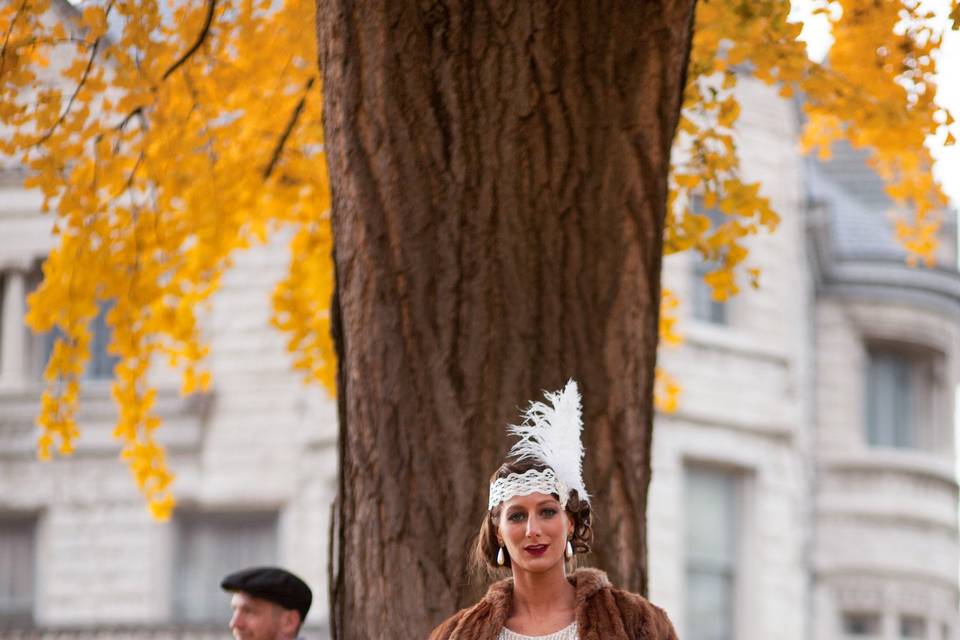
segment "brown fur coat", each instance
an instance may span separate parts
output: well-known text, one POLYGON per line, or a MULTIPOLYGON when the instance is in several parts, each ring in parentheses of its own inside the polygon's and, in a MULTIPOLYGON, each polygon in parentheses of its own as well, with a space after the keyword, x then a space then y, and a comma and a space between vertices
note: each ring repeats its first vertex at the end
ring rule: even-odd
MULTIPOLYGON (((576 588, 576 618, 579 640, 676 640, 675 632, 665 612, 638 595, 612 587, 605 574, 597 569, 579 569, 567 578, 576 588)), ((496 640, 510 612, 513 588, 513 579, 506 579, 492 584, 486 595, 476 604, 453 615, 432 632, 429 640, 496 640)))

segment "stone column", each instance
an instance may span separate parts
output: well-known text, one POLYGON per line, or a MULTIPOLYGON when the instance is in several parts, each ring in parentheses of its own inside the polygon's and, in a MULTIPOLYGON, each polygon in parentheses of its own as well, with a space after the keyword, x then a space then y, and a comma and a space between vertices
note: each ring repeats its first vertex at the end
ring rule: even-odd
POLYGON ((4 281, 2 307, 2 316, 0 316, 0 335, 2 339, 0 346, 0 384, 5 387, 22 387, 26 381, 26 347, 27 333, 23 319, 26 311, 25 296, 25 273, 17 268, 6 271, 4 281))
POLYGON ((896 599, 889 596, 892 589, 888 586, 887 591, 888 593, 881 611, 882 619, 881 638, 884 640, 899 640, 900 636, 899 619, 899 610, 895 607, 896 599))

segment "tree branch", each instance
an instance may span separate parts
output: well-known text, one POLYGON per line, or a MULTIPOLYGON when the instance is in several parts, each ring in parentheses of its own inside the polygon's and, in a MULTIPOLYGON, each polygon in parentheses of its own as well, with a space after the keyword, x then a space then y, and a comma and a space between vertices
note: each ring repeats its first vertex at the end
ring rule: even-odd
POLYGON ((3 42, 2 48, 0 48, 0 64, 5 58, 8 44, 15 27, 16 23, 20 16, 26 8, 27 0, 23 0, 11 21, 3 42))
POLYGON ((10 36, 13 35, 13 29, 17 26, 17 22, 27 5, 27 0, 23 0, 20 4, 20 7, 14 15, 6 34, 3 38, 3 46, 0 50, 0 69, 3 69, 3 65, 7 58, 7 46, 10 42, 10 36))
POLYGON ((86 81, 92 69, 98 51, 101 38, 97 38, 94 42, 92 47, 91 54, 83 73, 75 89, 70 98, 66 107, 60 115, 55 123, 49 128, 47 132, 36 141, 33 146, 39 146, 48 140, 62 123, 71 110, 73 104, 86 81))
POLYGON ((286 127, 279 139, 272 156, 270 162, 265 169, 263 175, 264 180, 269 179, 273 172, 283 150, 286 142, 293 130, 305 105, 306 100, 310 90, 315 82, 317 76, 312 76, 307 82, 305 86, 303 95, 296 106, 286 127))
POLYGON ((143 116, 143 107, 137 107, 128 114, 124 118, 121 122, 114 127, 114 131, 122 132, 131 119, 136 116, 143 116))
POLYGON ((181 66, 201 47, 209 32, 212 23, 216 5, 216 0, 208 0, 207 5, 207 12, 204 23, 198 36, 194 44, 163 74, 163 80, 165 80, 181 66))

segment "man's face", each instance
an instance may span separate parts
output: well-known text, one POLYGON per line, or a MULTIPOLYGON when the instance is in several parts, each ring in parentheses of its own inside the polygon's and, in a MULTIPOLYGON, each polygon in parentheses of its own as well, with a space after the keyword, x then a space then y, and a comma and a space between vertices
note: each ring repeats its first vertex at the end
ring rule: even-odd
POLYGON ((270 601, 256 597, 244 592, 235 592, 231 598, 232 616, 229 625, 235 640, 287 640, 295 638, 299 625, 299 612, 286 609, 270 601))

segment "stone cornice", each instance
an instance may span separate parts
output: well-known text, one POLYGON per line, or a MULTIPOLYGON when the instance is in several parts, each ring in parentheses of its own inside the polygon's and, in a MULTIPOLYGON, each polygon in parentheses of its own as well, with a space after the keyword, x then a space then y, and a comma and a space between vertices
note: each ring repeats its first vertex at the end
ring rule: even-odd
POLYGON ((824 471, 845 471, 890 472, 926 478, 943 484, 952 491, 959 490, 953 460, 938 454, 921 450, 900 450, 879 449, 856 452, 821 454, 817 459, 824 471))
POLYGON ((808 242, 810 259, 818 296, 895 303, 931 309, 936 312, 960 317, 960 274, 955 267, 941 265, 934 267, 912 267, 893 257, 851 254, 839 255, 834 251, 824 211, 811 211, 808 227, 808 242))

